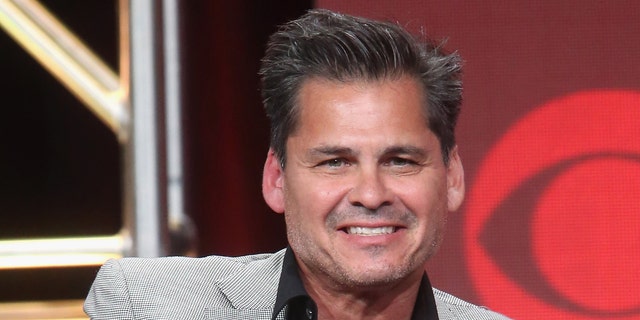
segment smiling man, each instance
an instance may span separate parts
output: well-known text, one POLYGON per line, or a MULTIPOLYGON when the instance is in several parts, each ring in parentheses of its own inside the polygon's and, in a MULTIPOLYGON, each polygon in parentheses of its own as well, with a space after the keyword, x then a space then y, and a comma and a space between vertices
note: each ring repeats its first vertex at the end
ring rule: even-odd
POLYGON ((317 78, 305 80, 296 99, 299 110, 298 123, 286 142, 286 166, 279 161, 273 151, 269 153, 265 169, 264 189, 266 201, 276 212, 284 212, 290 245, 298 264, 301 279, 311 298, 317 303, 319 315, 332 319, 376 318, 381 319, 411 319, 424 273, 424 263, 438 247, 447 212, 458 207, 463 197, 464 189, 462 168, 455 149, 450 152, 449 164, 445 165, 437 137, 428 127, 422 114, 424 95, 420 83, 410 76, 394 75, 387 79, 330 80, 317 78))
POLYGON ((85 303, 85 311, 95 319, 507 319, 498 314, 468 303, 431 287, 424 269, 426 261, 439 249, 447 214, 458 209, 464 197, 464 173, 453 135, 461 99, 460 60, 456 54, 445 54, 439 46, 417 40, 397 25, 339 14, 324 10, 315 10, 285 25, 271 37, 261 68, 264 104, 271 123, 271 145, 264 167, 263 192, 266 202, 275 212, 285 214, 289 247, 277 253, 233 258, 212 256, 204 258, 123 259, 111 261, 103 266, 85 303))

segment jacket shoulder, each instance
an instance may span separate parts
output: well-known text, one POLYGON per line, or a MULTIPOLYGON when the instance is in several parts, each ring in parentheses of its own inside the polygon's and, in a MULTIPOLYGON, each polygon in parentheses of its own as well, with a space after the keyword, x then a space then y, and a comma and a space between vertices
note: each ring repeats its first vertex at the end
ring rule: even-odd
POLYGON ((490 310, 486 307, 475 305, 452 295, 437 289, 433 288, 434 295, 436 302, 439 318, 444 320, 463 319, 492 320, 508 320, 509 318, 496 312, 490 310))
POLYGON ((205 278, 211 281, 223 278, 236 271, 242 269, 248 265, 255 262, 267 260, 273 256, 273 254, 261 254, 237 257, 211 256, 198 258, 186 257, 137 258, 128 258, 114 259, 107 261, 101 269, 117 269, 127 278, 131 279, 140 277, 153 279, 169 277, 178 281, 195 280, 191 278, 205 278))
MULTIPOLYGON (((225 308, 233 308, 233 301, 229 300, 228 293, 221 289, 221 285, 233 278, 249 278, 253 274, 259 274, 261 269, 277 269, 281 264, 283 251, 273 254, 265 254, 237 257, 210 256, 201 258, 177 257, 149 258, 123 258, 106 262, 101 268, 91 288, 84 305, 85 312, 94 319, 136 319, 140 318, 151 319, 203 319, 208 309, 225 308)), ((255 285, 261 285, 265 279, 254 279, 255 285)))

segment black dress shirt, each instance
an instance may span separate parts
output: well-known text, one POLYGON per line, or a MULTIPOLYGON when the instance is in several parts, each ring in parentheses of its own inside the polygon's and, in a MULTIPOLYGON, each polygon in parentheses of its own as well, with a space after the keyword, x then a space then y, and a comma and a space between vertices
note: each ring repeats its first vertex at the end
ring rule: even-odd
MULTIPOLYGON (((290 320, 317 320, 317 307, 315 303, 308 294, 301 280, 298 269, 298 265, 293 252, 290 247, 287 247, 284 257, 282 272, 281 272, 272 319, 276 319, 277 315, 287 306, 285 319, 290 320)), ((412 314, 412 320, 437 320, 438 316, 432 288, 425 272, 422 278, 417 297, 412 314)))

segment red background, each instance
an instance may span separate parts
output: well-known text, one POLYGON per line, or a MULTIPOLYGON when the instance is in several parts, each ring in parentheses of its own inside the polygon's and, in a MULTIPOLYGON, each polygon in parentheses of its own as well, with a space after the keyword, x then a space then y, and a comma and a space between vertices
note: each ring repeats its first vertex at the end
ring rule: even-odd
MULTIPOLYGON (((445 244, 427 267, 434 286, 519 319, 640 319, 640 252, 639 191, 640 81, 640 1, 357 1, 318 1, 315 5, 349 13, 397 21, 414 31, 422 30, 436 39, 448 38, 446 48, 459 51, 466 61, 464 103, 457 134, 467 177, 468 197, 463 209, 450 216, 445 244)), ((286 244, 283 217, 269 212, 260 192, 261 171, 268 146, 268 125, 260 104, 257 69, 268 36, 280 23, 295 18, 314 5, 310 0, 264 1, 193 1, 180 2, 182 29, 186 210, 196 223, 199 255, 217 254, 236 255, 279 250, 286 244)), ((121 229, 121 150, 114 135, 75 98, 4 33, 0 31, 0 68, 7 77, 0 79, 7 104, 0 119, 0 234, 0 239, 111 234, 121 229)), ((113 68, 117 71, 117 1, 44 0, 45 4, 113 68)), ((0 282, 16 290, 0 291, 0 301, 84 298, 97 268, 2 270, 0 282)))
POLYGON ((355 1, 317 0, 316 6, 354 14, 399 22, 414 31, 422 31, 436 39, 448 38, 446 48, 460 52, 466 62, 464 104, 457 132, 468 188, 466 205, 457 213, 451 215, 445 244, 427 268, 435 286, 519 319, 640 319, 640 205, 640 67, 640 3, 635 1, 473 1, 355 1))

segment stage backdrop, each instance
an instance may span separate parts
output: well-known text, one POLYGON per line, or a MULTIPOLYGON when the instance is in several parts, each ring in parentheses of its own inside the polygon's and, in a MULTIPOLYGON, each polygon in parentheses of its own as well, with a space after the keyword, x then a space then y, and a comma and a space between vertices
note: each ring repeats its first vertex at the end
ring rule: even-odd
POLYGON ((640 319, 640 143, 640 1, 415 1, 317 0, 316 6, 369 17, 398 21, 416 33, 422 31, 437 39, 447 39, 446 48, 458 51, 466 61, 464 103, 457 134, 466 174, 468 191, 465 207, 450 217, 445 244, 427 268, 436 286, 519 319, 640 319))

